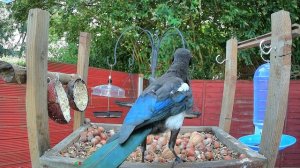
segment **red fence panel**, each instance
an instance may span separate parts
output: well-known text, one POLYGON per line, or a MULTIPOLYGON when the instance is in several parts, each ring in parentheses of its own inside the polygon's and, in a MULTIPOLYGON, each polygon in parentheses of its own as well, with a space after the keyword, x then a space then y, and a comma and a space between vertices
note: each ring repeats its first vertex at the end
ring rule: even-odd
MULTIPOLYGON (((8 84, 0 80, 0 142, 1 146, 0 151, 0 167, 31 167, 28 146, 26 122, 25 99, 26 85, 8 84)), ((184 125, 218 125, 222 101, 223 87, 223 81, 218 80, 214 81, 210 80, 192 80, 191 84, 193 91, 195 105, 194 109, 201 111, 201 117, 194 119, 185 119, 184 125)), ((244 135, 252 134, 254 128, 252 123, 253 111, 253 86, 252 81, 238 81, 236 91, 233 112, 233 116, 230 134, 237 138, 244 135)), ((129 109, 128 107, 120 107, 114 103, 115 98, 110 98, 110 110, 122 111, 122 118, 96 118, 92 113, 96 111, 106 111, 108 98, 103 97, 99 97, 91 95, 91 88, 97 85, 106 84, 108 79, 109 71, 104 69, 94 68, 89 68, 88 84, 88 88, 90 96, 90 100, 89 105, 86 111, 86 117, 91 119, 93 122, 116 123, 121 123, 129 109)), ((284 129, 284 133, 295 136, 298 139, 300 139, 300 80, 295 81, 291 81, 286 122, 284 129)), ((112 76, 113 84, 125 88, 127 95, 133 95, 133 97, 117 99, 123 101, 134 101, 137 94, 137 81, 138 75, 134 74, 131 79, 128 73, 113 71, 112 76)), ((282 167, 300 167, 300 144, 298 141, 295 145, 279 153, 277 162, 277 166, 282 167)), ((73 124, 73 120, 68 124, 62 125, 49 120, 50 142, 52 147, 59 142, 72 132, 73 124)), ((48 67, 49 71, 69 73, 76 73, 76 65, 49 63, 48 67)))

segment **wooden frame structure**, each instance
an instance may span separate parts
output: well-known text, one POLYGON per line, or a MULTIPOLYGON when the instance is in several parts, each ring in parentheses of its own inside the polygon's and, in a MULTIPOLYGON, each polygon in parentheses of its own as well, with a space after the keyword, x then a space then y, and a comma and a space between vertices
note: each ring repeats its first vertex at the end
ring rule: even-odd
MULTIPOLYGON (((50 148, 47 105, 47 89, 48 49, 48 38, 49 20, 50 16, 49 12, 39 9, 31 9, 28 16, 27 35, 27 49, 26 53, 27 65, 26 104, 26 110, 28 138, 32 167, 41 167, 40 160, 39 158, 50 148)), ((78 56, 77 73, 85 82, 87 81, 89 61, 89 52, 91 37, 89 33, 81 32, 79 40, 79 47, 78 56)), ((74 125, 73 129, 75 130, 83 124, 84 116, 84 112, 76 112, 74 115, 74 125)))
POLYGON ((273 167, 275 166, 278 150, 286 116, 290 78, 291 60, 291 56, 292 38, 298 37, 300 34, 300 28, 298 24, 291 24, 291 21, 289 12, 281 10, 271 15, 271 32, 255 38, 240 42, 233 38, 227 41, 226 50, 225 80, 223 93, 222 106, 219 125, 224 131, 229 132, 231 123, 237 75, 237 51, 258 46, 263 39, 267 43, 271 43, 272 51, 271 49, 270 64, 270 73, 268 97, 267 107, 262 135, 262 140, 259 153, 263 154, 268 159, 268 163, 267 167, 273 167))
MULTIPOLYGON (((272 23, 272 32, 259 37, 238 43, 236 39, 233 38, 227 41, 226 50, 226 63, 225 78, 222 105, 219 127, 229 133, 231 122, 237 76, 237 56, 238 50, 258 46, 260 40, 265 38, 267 42, 271 42, 272 47, 277 49, 271 51, 271 75, 269 85, 270 91, 269 91, 266 117, 264 127, 260 153, 264 155, 268 160, 268 167, 274 167, 276 159, 280 139, 286 114, 290 77, 291 57, 291 52, 292 38, 299 35, 299 29, 292 30, 291 20, 287 11, 279 11, 271 15, 272 23)), ((47 62, 48 44, 49 12, 39 9, 33 9, 29 11, 28 20, 28 25, 27 50, 26 54, 27 58, 27 77, 26 100, 27 121, 29 145, 32 167, 42 167, 40 157, 50 148, 47 107, 47 62)), ((89 51, 91 36, 87 33, 80 33, 79 48, 78 57, 77 72, 86 82, 89 60, 89 51)), ((84 119, 84 113, 75 113, 74 118, 74 130, 78 129, 82 124, 84 119)))
MULTIPOLYGON (((32 167, 42 167, 40 160, 40 158, 50 147, 47 104, 47 77, 57 75, 67 80, 79 77, 87 83, 91 37, 90 33, 80 32, 78 53, 77 70, 77 74, 52 73, 48 71, 48 34, 50 14, 47 11, 39 9, 31 9, 28 16, 27 31, 28 29, 27 38, 27 52, 26 50, 27 68, 26 75, 27 79, 26 88, 26 114, 28 138, 32 167)), ((73 131, 78 130, 83 124, 85 116, 85 112, 76 112, 75 110, 74 117, 73 131)), ((143 75, 139 73, 138 82, 138 94, 141 94, 143 87, 143 75)))

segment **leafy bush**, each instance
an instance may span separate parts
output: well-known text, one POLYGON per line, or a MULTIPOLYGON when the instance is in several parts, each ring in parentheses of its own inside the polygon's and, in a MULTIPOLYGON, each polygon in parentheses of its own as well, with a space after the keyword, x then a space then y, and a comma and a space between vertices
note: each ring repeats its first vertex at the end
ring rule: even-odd
MULTIPOLYGON (((223 0, 215 1, 188 0, 162 1, 155 0, 127 1, 116 0, 112 2, 109 0, 95 1, 89 0, 63 0, 59 1, 55 0, 43 1, 33 0, 35 1, 15 1, 12 5, 12 16, 19 24, 25 24, 27 17, 26 15, 31 8, 41 8, 47 10, 51 13, 50 30, 50 41, 54 43, 60 38, 65 37, 68 47, 56 51, 56 56, 50 59, 71 63, 76 62, 79 31, 91 32, 92 36, 92 44, 90 58, 90 66, 106 68, 109 68, 106 62, 107 58, 112 61, 115 44, 117 39, 125 29, 131 26, 138 26, 147 29, 153 33, 156 31, 159 37, 170 27, 176 27, 183 32, 188 48, 193 52, 194 66, 192 71, 192 78, 199 79, 222 79, 224 75, 224 65, 216 64, 215 57, 220 54, 224 59, 225 53, 226 41, 234 35, 240 41, 255 37, 270 32, 271 28, 271 24, 270 17, 272 13, 283 9, 290 12, 293 24, 299 22, 300 11, 299 8, 300 2, 297 0, 290 0, 288 3, 280 0, 276 0, 271 2, 263 1, 250 1, 246 0, 234 1, 227 1, 223 0)), ((115 70, 128 71, 143 73, 149 76, 151 74, 150 63, 151 47, 146 35, 136 31, 132 31, 127 33, 121 41, 117 53, 117 64, 114 68, 115 70), (128 60, 132 55, 134 52, 135 63, 132 68, 128 66, 128 60)), ((238 70, 240 79, 251 79, 256 68, 263 62, 259 56, 259 48, 239 52, 238 61, 238 70)), ((157 68, 157 75, 163 74, 170 62, 173 53, 176 48, 181 46, 180 37, 173 35, 163 41, 160 49, 157 68)), ((300 64, 300 49, 299 40, 293 40, 292 66, 300 64)))

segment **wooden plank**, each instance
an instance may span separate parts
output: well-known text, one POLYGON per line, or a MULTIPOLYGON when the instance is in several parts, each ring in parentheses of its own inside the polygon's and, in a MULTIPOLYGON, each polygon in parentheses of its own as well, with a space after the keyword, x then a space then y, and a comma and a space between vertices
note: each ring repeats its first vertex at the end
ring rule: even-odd
POLYGON ((26 111, 28 136, 30 151, 30 155, 31 159, 32 167, 36 168, 41 167, 40 163, 39 158, 44 152, 50 148, 49 139, 48 121, 47 104, 47 65, 48 43, 48 38, 49 20, 50 14, 46 11, 39 9, 31 9, 28 16, 27 33, 26 54, 27 58, 27 68, 28 66, 27 74, 26 97, 26 111))
POLYGON ((228 40, 226 46, 226 59, 227 59, 225 67, 225 79, 224 84, 223 95, 221 111, 219 123, 219 127, 223 129, 224 131, 229 132, 230 130, 231 121, 233 108, 235 93, 236 88, 237 72, 237 41, 235 38, 231 38, 233 39, 228 40))
MULTIPOLYGON (((264 35, 258 36, 254 38, 239 42, 238 45, 238 49, 241 50, 250 48, 259 46, 261 40, 265 40, 265 42, 263 43, 267 44, 271 43, 271 32, 265 34, 264 35)), ((300 28, 299 24, 293 24, 292 27, 292 37, 295 38, 300 36, 300 28)))
MULTIPOLYGON (((81 32, 80 34, 79 43, 78 55, 77 70, 77 74, 81 76, 81 77, 86 83, 87 84, 88 71, 89 63, 89 56, 90 50, 91 36, 90 34, 85 32, 81 32)), ((85 112, 82 112, 74 111, 74 118, 73 131, 74 131, 82 125, 84 120, 85 114, 85 112)))
POLYGON ((292 37, 291 30, 291 22, 289 12, 288 12, 282 10, 271 15, 272 29, 272 38, 271 44, 272 48, 276 48, 271 50, 270 65, 270 74, 267 107, 262 134, 262 139, 259 152, 263 154, 268 160, 268 167, 274 167, 275 165, 278 152, 278 149, 283 129, 286 116, 288 99, 289 87, 290 80, 291 58, 292 37))
POLYGON ((142 94, 144 87, 143 89, 144 82, 143 84, 144 76, 143 74, 138 74, 138 93, 137 97, 138 97, 142 94))

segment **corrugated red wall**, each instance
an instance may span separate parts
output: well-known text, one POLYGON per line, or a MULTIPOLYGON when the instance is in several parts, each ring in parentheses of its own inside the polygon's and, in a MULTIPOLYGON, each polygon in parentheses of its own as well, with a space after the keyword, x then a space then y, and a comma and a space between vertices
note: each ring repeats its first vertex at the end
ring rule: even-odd
MULTIPOLYGON (((0 80, 0 147, 0 167, 31 167, 29 154, 26 124, 25 97, 26 85, 8 84, 0 80)), ((223 91, 223 81, 199 80, 192 80, 192 87, 196 106, 202 113, 201 117, 196 119, 186 119, 184 125, 218 125, 223 91)), ((252 120, 253 102, 253 86, 251 81, 238 81, 237 84, 233 114, 233 119, 230 134, 238 138, 244 135, 251 134, 253 130, 252 120)), ((299 139, 300 137, 300 81, 291 81, 288 108, 288 112, 286 122, 284 129, 284 133, 292 135, 299 139)), ((107 110, 107 98, 103 97, 98 97, 90 95, 90 103, 85 116, 94 122, 121 123, 129 108, 117 106, 113 102, 117 99, 111 99, 111 110, 117 110, 123 112, 122 118, 96 118, 92 115, 94 111, 103 111, 107 110)), ((294 146, 280 152, 277 162, 277 166, 284 167, 300 167, 300 144, 298 141, 294 146)), ((69 124, 65 125, 61 125, 49 120, 50 138, 51 146, 55 145, 72 132, 73 121, 69 124)), ((113 84, 125 88, 127 95, 136 94, 135 90, 137 86, 137 74, 132 75, 134 87, 131 87, 131 83, 130 76, 126 73, 114 71, 112 74, 113 84)), ((90 92, 92 87, 102 84, 106 84, 109 72, 108 70, 93 68, 89 68, 88 87, 90 92)), ((49 63, 49 71, 55 71, 69 73, 76 73, 76 65, 49 63)), ((125 101, 132 101, 134 98, 119 99, 125 101)))

